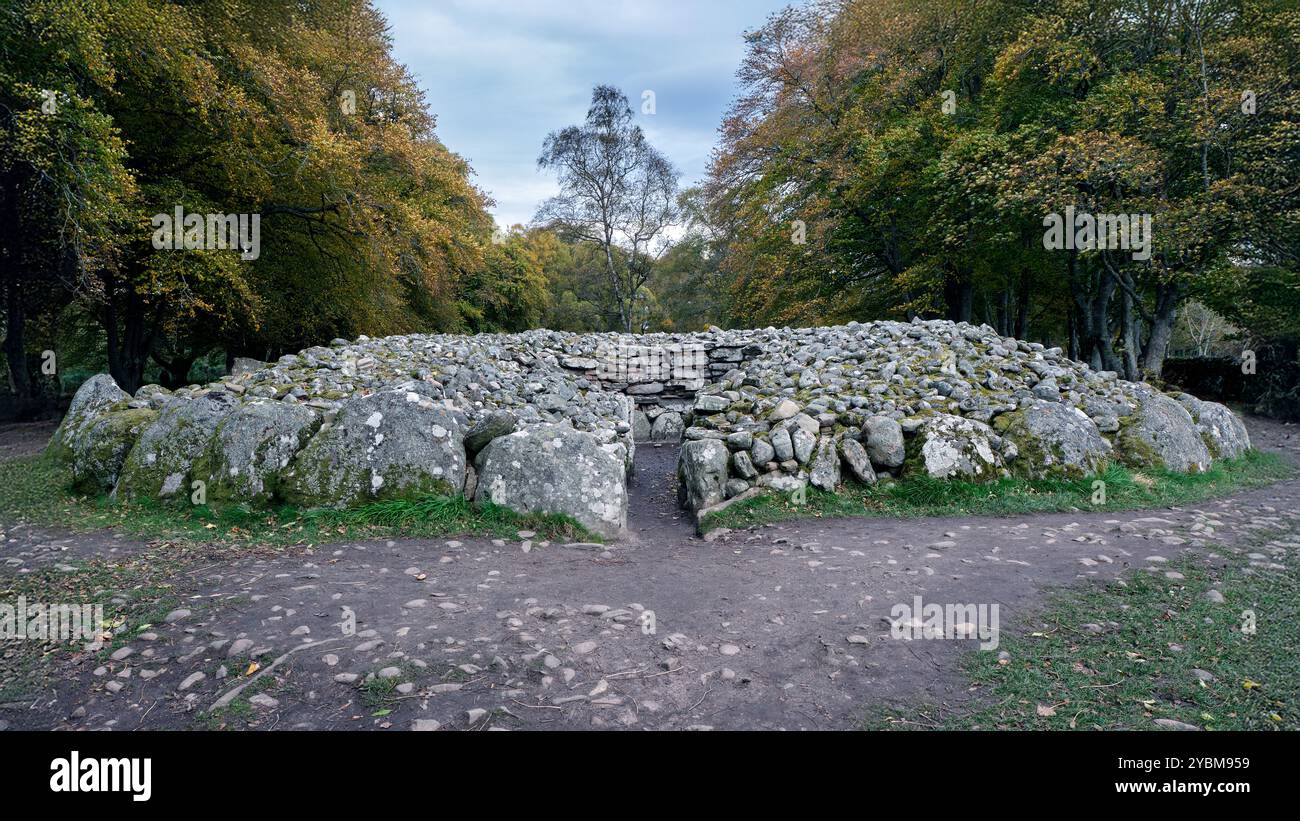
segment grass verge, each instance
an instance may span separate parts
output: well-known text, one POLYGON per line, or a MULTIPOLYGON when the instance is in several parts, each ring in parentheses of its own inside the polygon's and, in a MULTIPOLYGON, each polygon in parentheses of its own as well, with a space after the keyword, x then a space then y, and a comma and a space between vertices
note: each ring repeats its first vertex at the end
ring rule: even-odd
POLYGON ((78 532, 114 528, 134 537, 208 543, 252 543, 269 545, 316 544, 332 541, 395 537, 437 537, 463 535, 515 538, 520 530, 533 530, 541 539, 601 541, 570 518, 552 514, 521 514, 493 504, 475 506, 462 497, 431 497, 373 503, 349 509, 300 510, 286 505, 273 511, 255 510, 243 505, 220 507, 142 502, 115 504, 105 497, 74 496, 66 488, 63 469, 41 456, 23 456, 3 463, 8 479, 0 485, 0 519, 63 527, 78 532))
POLYGON ((1294 568, 1280 570, 1256 568, 1239 555, 1222 560, 1189 559, 1173 567, 1186 578, 1173 581, 1162 572, 1137 571, 1108 584, 1059 589, 1024 633, 1002 632, 1000 650, 1008 654, 974 651, 963 663, 976 688, 973 701, 960 706, 930 705, 876 709, 866 721, 867 728, 973 730, 1161 729, 1160 719, 1210 730, 1300 729, 1300 654, 1296 654, 1293 626, 1300 615, 1300 573, 1294 568), (1213 602, 1205 595, 1213 586, 1222 593, 1224 603, 1213 602), (1254 633, 1249 631, 1248 615, 1253 613, 1254 633))
POLYGON ((1252 450, 1238 459, 1215 461, 1209 472, 1192 474, 1150 470, 1138 472, 1114 465, 1100 475, 1075 479, 1032 480, 1009 478, 983 483, 934 479, 923 475, 867 487, 846 480, 843 490, 834 494, 808 487, 804 503, 798 504, 791 494, 770 493, 740 502, 714 514, 707 515, 701 523, 701 533, 720 528, 736 529, 790 519, 848 517, 906 517, 973 514, 978 515, 1005 515, 1084 510, 1098 512, 1176 506, 1276 482, 1295 473, 1283 457, 1252 450), (1104 489, 1104 499, 1098 495, 1099 488, 1104 489))

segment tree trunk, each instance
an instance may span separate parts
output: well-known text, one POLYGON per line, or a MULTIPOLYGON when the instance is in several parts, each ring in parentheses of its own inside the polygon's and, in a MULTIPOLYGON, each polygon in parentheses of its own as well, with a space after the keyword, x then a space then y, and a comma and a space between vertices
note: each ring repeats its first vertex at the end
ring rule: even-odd
POLYGON ((1166 351, 1172 335, 1179 305, 1184 291, 1178 282, 1164 284, 1158 284, 1156 290, 1156 306, 1147 342, 1142 357, 1142 370, 1147 378, 1160 379, 1166 351))
POLYGON ((25 315, 22 290, 19 279, 14 278, 7 281, 6 294, 6 334, 3 344, 3 350, 7 360, 9 374, 19 407, 26 406, 32 398, 32 385, 26 357, 24 334, 25 326, 25 315))
POLYGON ((144 369, 153 344, 153 333, 147 328, 146 306, 142 297, 131 287, 124 288, 125 314, 119 317, 118 302, 119 296, 116 292, 116 278, 110 274, 105 276, 105 296, 106 302, 103 314, 103 324, 107 337, 107 350, 110 374, 122 390, 132 394, 142 386, 144 369))
POLYGON ((962 273, 953 273, 945 280, 945 299, 948 319, 957 322, 970 322, 973 304, 973 285, 968 274, 962 273))
POLYGON ((162 370, 160 380, 162 387, 172 390, 189 385, 188 374, 198 356, 191 354, 182 354, 172 359, 166 359, 155 353, 152 357, 162 370))
POLYGON ((1028 334, 1028 322, 1030 302, 1030 272, 1028 268, 1024 268, 1021 272, 1017 302, 1017 312, 1014 336, 1018 339, 1025 339, 1028 334))
POLYGON ((1138 356, 1136 331, 1135 312, 1132 298, 1126 290, 1121 293, 1121 325, 1122 333, 1124 378, 1135 382, 1138 378, 1138 356))

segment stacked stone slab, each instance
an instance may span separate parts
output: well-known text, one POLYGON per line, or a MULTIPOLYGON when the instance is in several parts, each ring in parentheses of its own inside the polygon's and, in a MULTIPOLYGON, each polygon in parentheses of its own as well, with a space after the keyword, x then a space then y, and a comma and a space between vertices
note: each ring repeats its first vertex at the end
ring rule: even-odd
POLYGON ((1184 395, 1173 397, 1066 359, 1058 349, 1002 337, 986 326, 915 320, 800 329, 712 330, 695 334, 577 334, 540 330, 511 335, 418 335, 338 340, 266 363, 242 360, 226 380, 172 391, 149 385, 129 397, 107 376, 95 376, 79 390, 50 447, 82 491, 126 497, 192 500, 197 490, 214 502, 260 505, 341 506, 446 492, 522 511, 566 514, 603 536, 617 536, 626 525, 627 483, 637 440, 686 440, 679 465, 683 504, 696 511, 768 489, 791 491, 811 485, 824 490, 918 472, 942 479, 986 480, 1013 474, 1033 477, 1095 474, 1111 461, 1182 471, 1206 470, 1213 459, 1237 457, 1250 447, 1243 424, 1225 407, 1184 395))

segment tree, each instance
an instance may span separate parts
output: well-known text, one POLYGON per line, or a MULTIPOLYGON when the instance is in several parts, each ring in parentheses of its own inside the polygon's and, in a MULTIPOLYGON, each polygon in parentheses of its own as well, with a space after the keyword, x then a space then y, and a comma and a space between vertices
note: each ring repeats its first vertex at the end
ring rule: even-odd
POLYGON ((747 322, 812 323, 920 315, 989 323, 1005 333, 1068 345, 1070 355, 1133 379, 1158 378, 1180 306, 1198 292, 1241 290, 1229 268, 1251 281, 1296 274, 1286 237, 1294 234, 1300 164, 1293 133, 1300 116, 1300 14, 1288 0, 1050 0, 1040 3, 961 0, 825 0, 780 11, 746 37, 748 50, 738 75, 742 91, 726 118, 707 184, 710 221, 720 233, 733 313, 747 322), (1043 219, 1069 208, 1092 214, 1151 215, 1154 226, 1149 258, 1119 248, 1046 250, 1043 219))
POLYGON ((534 220, 599 248, 603 258, 603 273, 611 291, 621 331, 632 332, 640 292, 652 274, 655 261, 669 243, 665 232, 677 221, 677 172, 668 160, 649 144, 640 126, 634 124, 626 96, 617 89, 604 85, 595 87, 585 123, 553 132, 546 139, 537 165, 556 172, 562 193, 543 203, 534 220))
POLYGON ((156 363, 169 385, 184 383, 195 358, 219 346, 228 354, 269 358, 338 336, 461 329, 458 294, 487 265, 492 227, 487 198, 469 182, 470 167, 439 142, 424 97, 407 71, 393 60, 387 24, 369 0, 225 0, 215 3, 145 0, 13 0, 0 9, 0 206, 6 218, 0 232, 7 314, 6 349, 16 385, 24 384, 24 311, 36 293, 49 311, 72 295, 92 309, 103 327, 108 369, 120 386, 133 392, 156 363), (151 216, 180 209, 186 214, 260 216, 261 256, 247 260, 234 248, 157 249, 151 241, 151 216), (56 96, 52 114, 41 105, 47 92, 56 96))

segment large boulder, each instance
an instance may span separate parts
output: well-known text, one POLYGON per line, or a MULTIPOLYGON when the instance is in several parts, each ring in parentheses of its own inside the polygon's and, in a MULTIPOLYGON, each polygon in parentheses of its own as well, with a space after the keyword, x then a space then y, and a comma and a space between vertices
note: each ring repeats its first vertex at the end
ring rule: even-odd
POLYGON ((349 506, 371 501, 437 495, 456 495, 464 488, 466 457, 463 441, 464 416, 408 385, 369 395, 355 397, 343 403, 332 425, 322 428, 296 456, 281 477, 281 494, 286 501, 303 506, 349 506))
POLYGON ((995 421, 995 428, 1017 445, 1018 455, 1014 462, 1016 472, 1034 478, 1061 477, 1078 477, 1097 474, 1104 469, 1112 453, 1112 446, 1101 434, 1096 425, 1084 412, 1056 401, 1034 400, 1013 413, 1001 414, 995 421))
POLYGON ((278 486, 281 474, 320 426, 320 416, 310 408, 266 399, 254 399, 243 405, 220 421, 204 458, 203 468, 209 476, 209 498, 264 504, 271 501, 278 486))
POLYGON ((84 431, 66 440, 72 453, 71 465, 73 486, 79 491, 96 494, 110 492, 117 483, 124 463, 129 453, 142 434, 157 418, 158 412, 148 408, 124 408, 99 414, 84 431))
MULTIPOLYGON (((143 431, 126 458, 114 494, 121 498, 177 498, 189 493, 194 464, 206 450, 221 421, 238 407, 235 397, 228 393, 214 391, 189 399, 170 399, 153 422, 143 431)), ((207 479, 207 474, 196 478, 207 479)))
POLYGON ((1117 446, 1125 461, 1135 467, 1153 466, 1176 472, 1203 472, 1211 466, 1212 457, 1191 415, 1185 407, 1173 398, 1147 388, 1141 392, 1141 399, 1135 414, 1122 420, 1117 446))
POLYGON ((723 442, 712 439, 687 441, 681 448, 678 463, 678 488, 679 502, 693 512, 716 505, 724 500, 728 471, 729 451, 723 442))
POLYGON ((981 422, 947 414, 937 414, 925 420, 918 432, 921 442, 921 465, 929 476, 939 479, 985 480, 996 478, 1002 473, 1003 461, 998 451, 999 440, 992 428, 981 422))
POLYGON ((475 501, 481 504, 488 502, 523 513, 550 513, 567 515, 591 531, 605 537, 615 538, 625 531, 628 502, 625 481, 625 447, 620 443, 602 445, 596 436, 562 423, 535 426, 491 440, 478 455, 476 462, 477 482, 475 501))
POLYGON ((818 441, 814 454, 809 474, 809 480, 812 485, 827 492, 834 492, 841 480, 840 459, 835 440, 829 436, 823 436, 818 441))
POLYGON ((839 442, 839 448, 844 464, 848 466, 855 479, 863 484, 872 485, 877 482, 877 477, 866 450, 858 440, 848 437, 844 437, 839 442))
POLYGON ((1222 404, 1200 400, 1189 394, 1182 394, 1177 399, 1190 413, 1203 440, 1206 444, 1213 458, 1239 458, 1252 448, 1245 423, 1228 408, 1222 404))
POLYGON ((61 462, 70 463, 74 460, 74 451, 79 441, 101 416, 117 405, 130 399, 129 395, 118 387, 112 377, 104 373, 89 378, 77 390, 61 423, 52 436, 45 452, 61 462))
POLYGON ((650 436, 651 441, 677 441, 681 439, 684 431, 684 420, 680 413, 667 411, 660 414, 654 421, 650 436))
POLYGON ((906 457, 903 431, 899 423, 893 418, 882 416, 874 416, 866 419, 863 424, 861 438, 871 462, 875 465, 884 468, 893 469, 902 466, 906 457))

